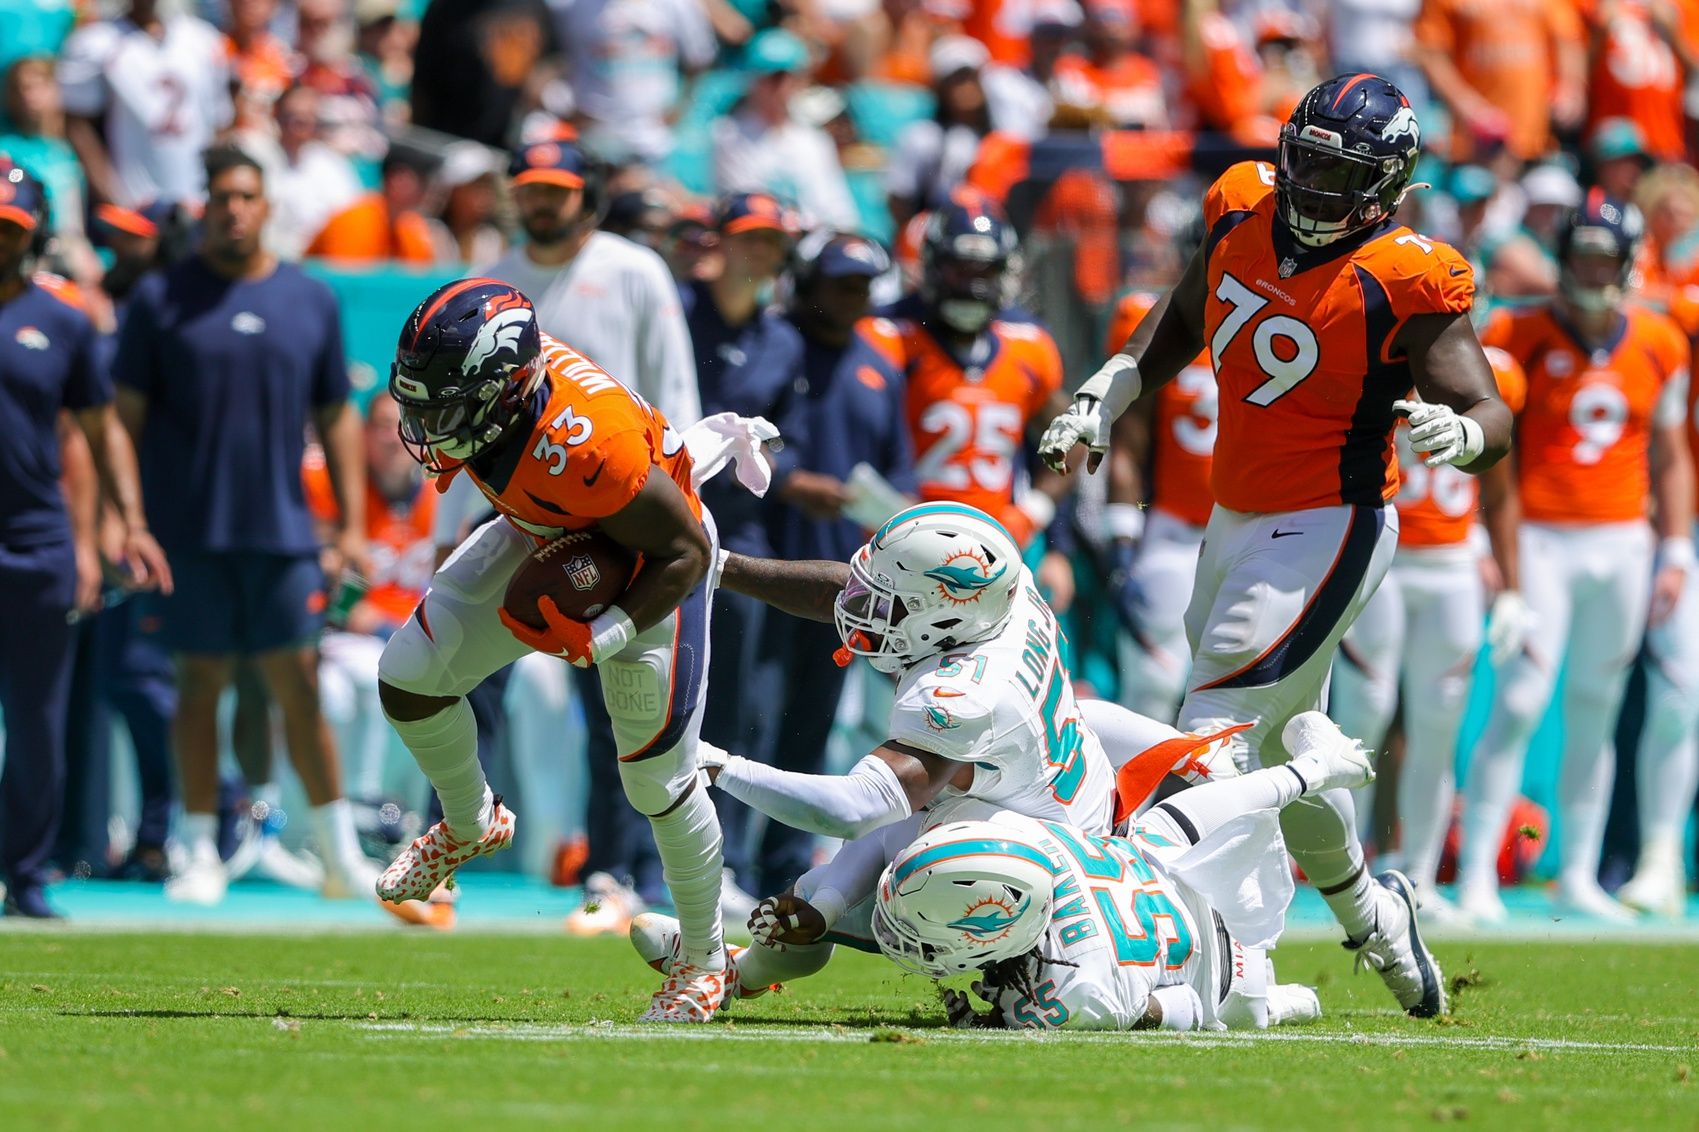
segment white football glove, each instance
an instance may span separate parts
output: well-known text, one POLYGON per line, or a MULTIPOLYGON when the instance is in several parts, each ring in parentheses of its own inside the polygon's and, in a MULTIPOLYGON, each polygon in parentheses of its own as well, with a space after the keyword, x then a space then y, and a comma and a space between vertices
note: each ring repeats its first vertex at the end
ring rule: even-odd
POLYGON ((1136 362, 1125 354, 1115 353, 1080 386, 1069 409, 1052 421, 1041 438, 1039 454, 1054 471, 1065 472, 1068 455, 1076 444, 1085 443, 1089 449, 1087 471, 1094 471, 1108 448, 1111 423, 1136 400, 1142 389, 1142 379, 1136 362))
POLYGON ((1534 623, 1534 613, 1520 593, 1514 590, 1504 590, 1497 595, 1491 607, 1486 633, 1489 661, 1495 668, 1503 665, 1521 654, 1534 623))
POLYGON ((1057 472, 1066 472, 1068 456, 1076 444, 1084 443, 1088 446, 1090 463, 1100 460, 1108 448, 1109 422, 1104 419, 1102 402, 1095 398, 1081 395, 1076 397, 1068 410, 1053 419, 1041 437, 1038 452, 1047 465, 1057 472))
POLYGON ((1394 410, 1407 416, 1410 427, 1409 442, 1415 451, 1428 453, 1423 462, 1430 468, 1445 464, 1467 464, 1478 458, 1484 450, 1484 434, 1479 424, 1469 417, 1459 415, 1448 406, 1417 401, 1399 400, 1393 403, 1394 410))

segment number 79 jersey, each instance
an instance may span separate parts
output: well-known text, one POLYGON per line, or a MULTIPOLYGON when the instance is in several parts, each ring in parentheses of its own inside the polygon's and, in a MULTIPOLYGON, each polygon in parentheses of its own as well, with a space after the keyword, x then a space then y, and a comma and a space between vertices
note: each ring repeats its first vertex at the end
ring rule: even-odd
POLYGON ((1408 358, 1397 351, 1396 339, 1407 320, 1423 315, 1464 313, 1471 305, 1474 289, 1471 267, 1454 249, 1390 222, 1320 249, 1298 246, 1277 219, 1273 168, 1249 161, 1229 168, 1205 197, 1207 288, 1203 337, 1215 367, 1220 403, 1211 485, 1216 502, 1230 510, 1252 513, 1284 512, 1342 504, 1380 505, 1397 494, 1399 469, 1392 441, 1394 401, 1407 395, 1413 384, 1408 358))
POLYGON ((999 635, 958 651, 924 659, 901 676, 889 724, 890 739, 974 767, 974 780, 967 791, 946 787, 941 802, 966 795, 1032 818, 1062 821, 1093 833, 1107 833, 1112 825, 1114 774, 1098 737, 1085 725, 1071 687, 1071 677, 1059 654, 1061 630, 1025 566, 1009 623, 999 635))

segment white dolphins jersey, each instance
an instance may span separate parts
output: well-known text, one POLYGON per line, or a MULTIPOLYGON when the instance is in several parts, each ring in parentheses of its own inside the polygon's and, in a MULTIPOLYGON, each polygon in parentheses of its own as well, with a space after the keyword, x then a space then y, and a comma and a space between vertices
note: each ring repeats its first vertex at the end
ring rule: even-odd
POLYGON ((1191 981, 1205 1002, 1214 1002, 1219 992, 1198 983, 1207 981, 1215 950, 1214 923, 1205 907, 1165 873, 1154 851, 1167 845, 1153 834, 1136 833, 1128 838, 1095 837, 1054 822, 1038 822, 1007 813, 996 820, 1020 832, 1022 840, 1043 849, 1055 872, 1051 922, 1037 949, 1047 959, 1063 961, 1043 964, 1034 978, 1033 997, 1009 987, 1002 990, 996 1005, 1009 1029, 1130 1029, 1144 1017, 1152 989, 1191 981))
POLYGON ((1023 566, 1010 622, 998 636, 960 650, 927 659, 903 673, 890 720, 890 739, 976 768, 970 789, 945 788, 939 802, 962 796, 983 800, 1035 819, 1060 821, 1092 833, 1107 834, 1112 826, 1114 774, 1099 740, 1084 724, 1071 687, 1071 676, 1059 655, 1060 631, 1030 572, 1023 566))

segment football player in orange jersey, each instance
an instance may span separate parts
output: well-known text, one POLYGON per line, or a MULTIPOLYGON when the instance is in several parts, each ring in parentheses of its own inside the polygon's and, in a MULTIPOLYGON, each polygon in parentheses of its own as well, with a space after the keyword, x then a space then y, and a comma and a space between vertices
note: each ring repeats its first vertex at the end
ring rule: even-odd
POLYGON ((386 900, 423 899, 468 859, 506 847, 513 837, 514 815, 490 790, 476 757, 475 724, 464 695, 491 673, 534 650, 598 668, 619 751, 620 777, 630 803, 650 819, 666 879, 681 922, 683 953, 642 1019, 697 1023, 710 1018, 729 992, 721 919, 722 839, 713 805, 697 782, 696 748, 703 698, 716 535, 693 487, 693 463, 683 441, 657 410, 570 347, 540 333, 531 301, 510 285, 485 278, 447 283, 417 307, 403 329, 388 392, 401 406, 401 435, 421 464, 441 477, 465 472, 503 517, 476 529, 436 573, 422 603, 385 647, 380 666, 382 708, 439 794, 445 817, 401 853, 377 883, 386 900), (550 627, 540 633, 513 620, 502 606, 508 581, 534 548, 565 531, 593 527, 642 556, 639 572, 617 604, 587 623, 568 620, 546 596, 538 604, 550 627))
MULTIPOLYGON (((1191 656, 1183 615, 1190 599, 1197 560, 1213 501, 1209 490, 1210 466, 1216 437, 1217 389, 1214 372, 1205 352, 1151 396, 1142 398, 1115 422, 1104 520, 1113 566, 1111 587, 1127 631, 1118 635, 1121 703, 1142 715, 1172 723, 1183 697, 1191 656)), ((1108 352, 1116 352, 1161 296, 1137 290, 1122 297, 1114 309, 1108 333, 1108 352)), ((1182 261, 1204 243, 1201 212, 1182 238, 1182 261)))
MULTIPOLYGON (((1344 731, 1381 750, 1402 691, 1405 750, 1396 784, 1400 867, 1416 887, 1424 919, 1443 925, 1467 920, 1435 890, 1438 862, 1451 819, 1455 790, 1454 765, 1459 728, 1467 704, 1486 611, 1480 548, 1473 537, 1477 510, 1483 511, 1484 530, 1497 558, 1514 553, 1515 511, 1506 505, 1508 465, 1498 465, 1480 481, 1448 465, 1428 469, 1409 445, 1407 427, 1396 432, 1402 482, 1395 500, 1400 526, 1398 547, 1389 573, 1342 641, 1334 665, 1329 710, 1344 731)), ((1521 408, 1527 387, 1522 367, 1503 350, 1486 349, 1501 396, 1514 412, 1521 408)))
MULTIPOLYGON (((1633 875, 1615 894, 1627 906, 1675 918, 1684 915, 1687 895, 1687 870, 1684 860, 1686 828, 1699 786, 1699 572, 1690 571, 1677 607, 1666 620, 1647 629, 1646 704, 1636 767, 1639 851, 1633 875)), ((1699 343, 1699 284, 1676 288, 1669 296, 1669 314, 1692 344, 1699 343)), ((1689 380, 1687 441, 1689 452, 1699 467, 1699 421, 1694 398, 1699 392, 1689 380)))
POLYGON ((1560 869, 1557 902, 1572 913, 1626 921, 1632 914, 1602 890, 1597 877, 1614 767, 1612 730, 1628 673, 1649 617, 1654 626, 1666 620, 1678 602, 1693 561, 1693 471, 1684 433, 1690 346, 1670 318, 1624 302, 1642 227, 1636 210, 1593 189, 1564 222, 1558 234, 1559 295, 1548 304, 1493 319, 1483 337, 1518 359, 1527 371, 1530 395, 1519 418, 1515 486, 1523 520, 1518 553, 1506 568, 1505 586, 1523 593, 1531 614, 1523 647, 1500 671, 1494 708, 1467 775, 1459 867, 1459 905, 1481 921, 1503 920, 1495 867, 1528 740, 1547 709, 1560 668, 1568 661, 1563 704, 1563 758, 1558 787, 1560 869), (1648 502, 1654 503, 1658 543, 1646 521, 1648 502))
MULTIPOLYGON (((1384 507, 1399 485, 1392 436, 1396 413, 1409 416, 1412 445, 1428 463, 1481 472, 1508 452, 1512 425, 1468 316, 1473 294, 1472 270, 1458 253, 1391 220, 1408 187, 1421 142, 1409 101, 1385 78, 1359 73, 1336 77, 1309 91, 1281 132, 1278 168, 1246 161, 1227 170, 1205 197, 1206 240, 1174 288, 1140 323, 1125 346, 1080 388, 1070 409, 1047 429, 1040 451, 1054 467, 1067 468, 1082 443, 1095 467, 1107 447, 1111 424, 1142 392, 1170 382, 1208 346, 1218 382, 1219 419, 1210 486, 1215 499, 1185 623, 1195 656, 1178 726, 1195 732, 1242 720, 1256 725, 1230 745, 1244 767, 1287 762, 1278 736, 1288 719, 1323 702, 1333 649, 1388 569, 1397 536, 1397 514, 1384 507)), ((1414 893, 1401 873, 1368 876, 1347 791, 1330 791, 1282 813, 1289 849, 1346 929, 1345 946, 1378 970, 1407 1012, 1424 1017, 1445 1010, 1443 979, 1417 928, 1414 893)))
POLYGON ((1064 489, 1059 478, 1045 474, 1043 485, 1028 484, 1022 457, 1024 439, 1042 423, 1061 386, 1063 365, 1050 333, 1034 323, 1000 317, 1010 303, 1017 244, 1016 233, 995 202, 975 189, 954 189, 949 200, 930 214, 921 243, 921 283, 917 293, 898 303, 887 317, 870 317, 859 329, 907 377, 907 413, 917 464, 915 474, 921 501, 961 501, 995 516, 1023 547, 1054 516, 1054 497, 1064 489))

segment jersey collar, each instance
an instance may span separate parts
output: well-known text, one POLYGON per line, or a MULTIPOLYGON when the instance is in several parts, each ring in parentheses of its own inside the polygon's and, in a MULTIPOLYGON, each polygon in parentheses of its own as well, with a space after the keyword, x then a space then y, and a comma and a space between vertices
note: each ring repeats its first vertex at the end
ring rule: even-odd
POLYGON ((498 495, 505 491, 521 459, 526 455, 527 447, 525 440, 541 418, 551 395, 551 376, 545 372, 543 379, 511 424, 505 440, 472 458, 466 465, 483 485, 498 495))
POLYGON ((1271 225, 1272 242, 1282 278, 1288 278, 1350 254, 1393 227, 1391 219, 1383 220, 1360 231, 1320 247, 1311 247, 1298 243, 1276 214, 1271 225))

